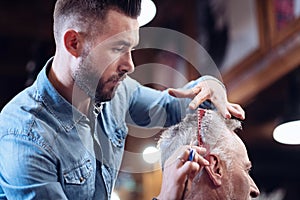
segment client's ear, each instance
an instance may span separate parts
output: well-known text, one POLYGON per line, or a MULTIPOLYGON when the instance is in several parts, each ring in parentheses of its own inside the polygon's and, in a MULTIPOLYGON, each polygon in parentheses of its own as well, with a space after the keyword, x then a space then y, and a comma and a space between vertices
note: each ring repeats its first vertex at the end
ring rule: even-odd
POLYGON ((208 156, 208 160, 210 164, 210 165, 205 167, 210 178, 214 184, 216 186, 220 186, 222 183, 222 178, 224 171, 224 167, 218 155, 217 155, 212 154, 208 156))

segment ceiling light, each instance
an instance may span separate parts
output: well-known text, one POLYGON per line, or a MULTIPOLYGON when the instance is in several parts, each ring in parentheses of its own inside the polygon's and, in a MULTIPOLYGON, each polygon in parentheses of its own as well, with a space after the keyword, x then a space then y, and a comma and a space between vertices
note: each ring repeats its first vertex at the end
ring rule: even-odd
POLYGON ((295 120, 297 121, 293 121, 285 123, 284 123, 276 127, 273 132, 273 137, 277 142, 285 144, 294 145, 299 145, 300 143, 300 120, 295 120))
POLYGON ((156 7, 153 1, 149 0, 142 0, 141 3, 141 13, 139 17, 138 16, 138 21, 140 26, 143 26, 147 24, 155 17, 156 13, 156 7))

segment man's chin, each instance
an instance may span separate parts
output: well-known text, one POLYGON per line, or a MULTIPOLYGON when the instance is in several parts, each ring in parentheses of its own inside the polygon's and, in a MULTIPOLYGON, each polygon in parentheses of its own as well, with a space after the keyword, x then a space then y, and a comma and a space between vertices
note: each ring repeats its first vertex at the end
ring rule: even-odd
POLYGON ((114 98, 116 91, 116 89, 112 90, 114 91, 110 91, 105 93, 101 92, 103 93, 96 95, 95 100, 95 102, 105 102, 110 101, 114 98))
POLYGON ((104 102, 109 101, 113 99, 117 90, 121 83, 122 82, 119 82, 113 86, 110 87, 107 85, 105 85, 109 87, 104 88, 102 88, 98 87, 97 92, 95 96, 95 101, 98 102, 104 102))
POLYGON ((95 102, 98 103, 104 102, 111 101, 111 99, 112 99, 114 95, 103 95, 99 96, 96 96, 95 98, 95 102))

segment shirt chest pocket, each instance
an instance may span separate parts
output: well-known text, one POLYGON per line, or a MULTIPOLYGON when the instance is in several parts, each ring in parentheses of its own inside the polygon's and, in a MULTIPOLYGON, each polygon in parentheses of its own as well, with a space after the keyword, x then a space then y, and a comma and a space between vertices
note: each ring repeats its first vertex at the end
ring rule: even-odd
POLYGON ((94 172, 92 163, 89 159, 87 161, 71 170, 65 172, 63 176, 64 177, 65 187, 64 189, 67 196, 71 199, 89 199, 91 198, 94 191, 94 184, 93 184, 95 180, 93 174, 94 172))
POLYGON ((116 127, 115 126, 114 134, 110 134, 110 136, 109 136, 112 143, 115 147, 123 149, 125 145, 125 139, 127 134, 127 130, 125 125, 120 126, 116 127))
POLYGON ((88 159, 85 163, 69 171, 64 173, 64 179, 66 184, 80 184, 80 185, 85 183, 87 179, 91 176, 93 170, 91 161, 89 160, 88 159))

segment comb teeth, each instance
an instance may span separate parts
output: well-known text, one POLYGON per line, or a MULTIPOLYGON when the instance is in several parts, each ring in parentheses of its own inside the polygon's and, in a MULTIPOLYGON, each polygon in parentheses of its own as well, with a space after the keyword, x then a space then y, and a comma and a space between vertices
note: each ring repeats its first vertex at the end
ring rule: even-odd
POLYGON ((198 135, 197 133, 198 139, 198 145, 201 146, 203 145, 202 134, 201 129, 201 125, 203 117, 205 114, 205 110, 203 109, 198 108, 198 135))

